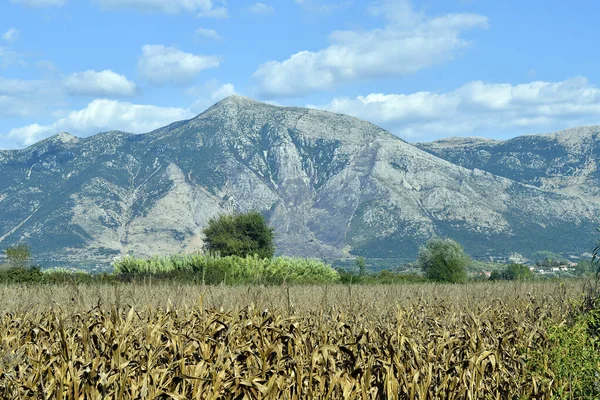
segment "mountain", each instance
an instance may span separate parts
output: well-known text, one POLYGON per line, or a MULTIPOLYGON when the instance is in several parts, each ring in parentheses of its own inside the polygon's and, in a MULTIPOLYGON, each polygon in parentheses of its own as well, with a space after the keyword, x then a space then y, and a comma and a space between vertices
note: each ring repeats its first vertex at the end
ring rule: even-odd
POLYGON ((414 260, 419 246, 434 233, 458 239, 475 257, 506 256, 516 252, 526 255, 541 249, 577 255, 590 249, 600 214, 600 204, 582 197, 547 189, 479 169, 461 167, 408 143, 375 125, 352 117, 309 109, 272 106, 234 95, 218 103, 191 120, 177 122, 147 134, 137 135, 113 131, 81 139, 63 132, 22 150, 0 151, 0 249, 24 240, 31 245, 37 262, 45 266, 69 264, 83 266, 108 263, 116 256, 131 253, 142 256, 195 250, 202 247, 202 229, 211 217, 224 213, 260 210, 275 228, 278 254, 338 258, 354 255, 403 261, 414 260))
POLYGON ((520 136, 510 140, 502 141, 474 138, 452 138, 430 143, 416 143, 418 147, 455 164, 471 169, 476 168, 520 182, 556 192, 582 196, 592 201, 600 201, 600 125, 570 129, 548 134, 520 136))

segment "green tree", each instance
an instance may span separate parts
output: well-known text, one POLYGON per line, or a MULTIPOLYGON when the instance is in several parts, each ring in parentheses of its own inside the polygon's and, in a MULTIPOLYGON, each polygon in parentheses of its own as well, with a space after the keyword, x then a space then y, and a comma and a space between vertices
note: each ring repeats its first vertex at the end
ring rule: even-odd
POLYGON ((366 275, 366 262, 364 257, 358 257, 356 260, 356 265, 358 269, 360 277, 366 275))
POLYGON ((248 255, 256 255, 261 258, 272 258, 275 251, 275 247, 273 242, 274 236, 274 229, 268 226, 263 216, 259 212, 253 211, 244 214, 226 215, 222 215, 217 218, 212 218, 204 230, 205 240, 205 249, 212 253, 217 253, 222 256, 237 256, 244 257, 248 255))
POLYGON ((533 279, 533 274, 527 265, 513 263, 508 265, 504 271, 502 272, 502 276, 504 280, 511 281, 524 281, 533 279))
POLYGON ((489 280, 494 281, 503 280, 504 278, 502 272, 495 270, 497 271, 492 271, 490 275, 489 280))
POLYGON ((590 260, 580 260, 574 268, 575 270, 575 274, 579 276, 584 275, 590 272, 592 272, 593 268, 593 266, 590 260))
POLYGON ((5 250, 5 254, 8 265, 13 268, 22 268, 26 267, 31 258, 31 252, 29 246, 26 244, 22 243, 10 247, 5 250))
POLYGON ((448 238, 444 239, 434 236, 425 245, 420 247, 417 262, 420 268, 428 279, 439 282, 443 282, 456 283, 465 282, 467 278, 467 267, 471 261, 470 257, 465 253, 461 245, 455 241, 448 238))

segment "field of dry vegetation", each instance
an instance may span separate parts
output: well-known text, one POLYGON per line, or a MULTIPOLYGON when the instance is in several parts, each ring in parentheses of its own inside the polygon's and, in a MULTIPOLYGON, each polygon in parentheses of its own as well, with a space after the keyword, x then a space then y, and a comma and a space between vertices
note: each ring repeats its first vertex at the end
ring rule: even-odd
POLYGON ((600 359, 589 316, 583 319, 578 311, 581 282, 566 283, 476 283, 465 285, 414 284, 410 285, 230 287, 216 286, 159 284, 0 286, 0 397, 8 399, 42 398, 51 399, 255 399, 501 399, 600 398, 600 359))

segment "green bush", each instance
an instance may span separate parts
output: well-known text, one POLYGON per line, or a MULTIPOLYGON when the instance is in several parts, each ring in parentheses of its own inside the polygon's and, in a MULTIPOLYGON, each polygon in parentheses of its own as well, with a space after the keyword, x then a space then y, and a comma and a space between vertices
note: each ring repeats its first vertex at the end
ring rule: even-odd
POLYGON ((507 266, 504 270, 500 271, 493 271, 490 277, 490 280, 507 280, 514 281, 512 280, 523 281, 530 280, 534 279, 534 275, 527 265, 520 264, 516 263, 512 263, 507 266))
POLYGON ((600 399, 600 342, 599 337, 594 335, 590 328, 597 325, 600 321, 600 309, 579 316, 572 324, 565 324, 548 327, 548 336, 546 345, 542 347, 528 350, 527 361, 532 378, 540 382, 544 382, 554 387, 557 399, 600 399))
POLYGON ((39 283, 43 282, 44 277, 41 271, 40 267, 36 266, 32 267, 26 267, 19 266, 6 268, 0 270, 0 283, 5 284, 32 283, 39 283))
POLYGON ((237 256, 244 257, 250 255, 256 255, 261 258, 272 258, 275 252, 275 248, 273 242, 274 236, 274 232, 273 228, 268 226, 263 216, 257 212, 250 212, 245 214, 225 215, 211 219, 204 230, 205 238, 205 248, 208 252, 218 254, 222 256, 237 256))
POLYGON ((54 284, 77 283, 79 284, 106 283, 116 282, 117 280, 115 276, 107 274, 98 274, 94 275, 83 272, 75 272, 64 270, 43 270, 38 266, 30 267, 12 267, 0 269, 0 284, 54 284))
POLYGON ((256 283, 261 284, 304 283, 332 283, 340 280, 339 273, 320 260, 279 257, 270 259, 253 256, 240 257, 236 256, 219 257, 211 255, 195 254, 189 255, 178 255, 167 257, 156 257, 149 259, 138 259, 131 257, 127 257, 113 264, 115 274, 132 277, 144 275, 152 275, 158 277, 179 277, 186 276, 194 281, 210 284, 239 284, 256 283))
POLYGON ((471 259, 464 251, 461 245, 455 241, 448 238, 444 239, 433 236, 425 245, 420 247, 417 262, 418 265, 428 279, 438 282, 459 283, 467 281, 467 266, 471 264, 471 259))

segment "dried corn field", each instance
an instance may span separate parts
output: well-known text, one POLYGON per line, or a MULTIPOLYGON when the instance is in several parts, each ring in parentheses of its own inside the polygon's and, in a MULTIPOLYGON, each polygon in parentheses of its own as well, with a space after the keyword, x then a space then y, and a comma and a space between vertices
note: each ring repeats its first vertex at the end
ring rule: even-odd
POLYGON ((92 399, 251 399, 256 398, 281 399, 487 399, 552 398, 567 386, 548 370, 530 368, 529 355, 551 345, 546 326, 566 322, 572 302, 578 295, 579 285, 510 283, 449 286, 423 285, 366 286, 224 287, 178 286, 163 284, 134 284, 111 286, 0 287, 0 394, 1 398, 92 399))

